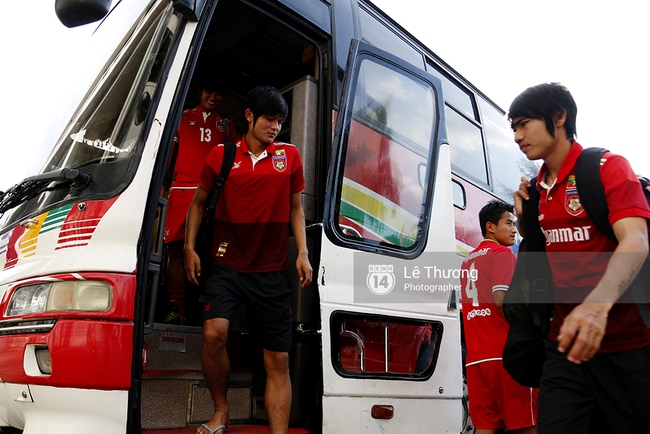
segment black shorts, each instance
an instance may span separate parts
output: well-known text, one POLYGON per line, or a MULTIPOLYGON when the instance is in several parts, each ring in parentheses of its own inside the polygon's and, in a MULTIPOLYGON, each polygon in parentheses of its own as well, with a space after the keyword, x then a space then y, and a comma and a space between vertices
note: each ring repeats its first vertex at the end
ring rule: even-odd
POLYGON ((538 434, 613 433, 650 433, 650 347, 615 353, 597 354, 590 360, 577 365, 567 360, 566 355, 557 351, 557 343, 546 341, 547 356, 545 360, 539 395, 538 434))
POLYGON ((203 310, 203 320, 222 318, 232 321, 237 310, 241 304, 245 304, 247 313, 253 334, 259 337, 263 348, 277 352, 289 352, 291 348, 293 320, 291 310, 291 301, 290 292, 291 284, 288 271, 280 271, 261 273, 240 273, 216 262, 212 267, 204 292, 203 310))

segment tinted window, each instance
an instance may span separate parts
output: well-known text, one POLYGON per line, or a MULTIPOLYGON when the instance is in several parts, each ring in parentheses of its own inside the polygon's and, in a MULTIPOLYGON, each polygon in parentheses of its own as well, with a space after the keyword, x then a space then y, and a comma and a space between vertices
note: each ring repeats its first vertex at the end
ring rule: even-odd
POLYGON ((422 68, 423 66, 423 56, 404 40, 397 35, 362 8, 360 8, 360 17, 363 39, 375 46, 381 49, 396 55, 412 64, 422 68))
POLYGON ((373 315, 352 314, 339 312, 334 314, 331 321, 331 329, 339 333, 332 333, 332 349, 333 365, 339 374, 346 377, 397 377, 423 380, 431 376, 435 368, 442 336, 442 325, 437 322, 417 321, 373 315))
POLYGON ((134 175, 144 144, 143 136, 148 132, 147 118, 155 92, 167 76, 162 72, 170 56, 181 20, 175 13, 171 4, 164 8, 162 3, 156 10, 152 10, 145 24, 134 33, 107 68, 88 98, 82 103, 50 155, 42 172, 56 171, 62 169, 78 169, 91 176, 91 182, 73 198, 68 195, 69 189, 45 189, 43 194, 13 211, 14 216, 4 215, 2 219, 15 219, 32 212, 47 209, 63 201, 113 196, 126 187, 134 175))
MULTIPOLYGON (((53 170, 64 167, 81 167, 93 164, 131 158, 138 155, 138 148, 144 144, 139 140, 152 96, 163 76, 161 73, 174 33, 179 22, 177 18, 170 20, 172 8, 168 8, 164 15, 156 18, 162 23, 158 25, 154 22, 142 27, 147 31, 140 39, 134 38, 137 42, 127 46, 114 66, 104 77, 101 87, 85 105, 82 112, 73 122, 69 129, 55 149, 47 165, 48 170, 53 170)), ((104 189, 109 190, 116 187, 108 181, 104 189)), ((119 184, 122 180, 113 178, 112 182, 119 184)))
POLYGON ((435 134, 436 114, 435 93, 432 85, 369 56, 361 56, 353 83, 353 100, 346 119, 343 143, 344 158, 336 228, 345 237, 374 244, 385 244, 407 250, 413 249, 419 238, 424 236, 422 213, 426 200, 427 186, 422 181, 422 164, 427 167, 435 134))
POLYGON ((450 147, 452 165, 457 169, 461 170, 465 175, 487 184, 488 182, 486 161, 483 149, 483 142, 480 128, 450 107, 446 106, 446 112, 447 131, 450 147))
POLYGON ((513 199, 513 193, 517 190, 522 176, 529 178, 536 176, 540 166, 538 162, 530 161, 519 150, 517 145, 514 141, 513 135, 505 116, 497 109, 486 101, 479 98, 479 105, 481 112, 487 145, 491 172, 493 192, 510 203, 513 199))
POLYGON ((453 204, 457 207, 461 209, 466 209, 466 198, 465 191, 462 185, 456 180, 452 180, 452 186, 453 204))
POLYGON ((443 96, 446 102, 458 110, 465 113, 468 116, 474 120, 476 116, 474 106, 471 95, 468 93, 452 80, 428 64, 427 65, 428 69, 432 74, 441 79, 443 86, 443 96))
POLYGON ((281 0, 279 1, 298 11, 312 22, 329 33, 331 32, 329 7, 319 0, 281 0))

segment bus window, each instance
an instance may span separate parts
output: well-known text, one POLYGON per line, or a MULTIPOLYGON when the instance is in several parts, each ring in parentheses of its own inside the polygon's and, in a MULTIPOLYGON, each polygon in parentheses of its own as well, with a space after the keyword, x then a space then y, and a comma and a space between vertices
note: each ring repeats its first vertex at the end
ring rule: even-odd
POLYGON ((452 180, 452 189, 453 203, 456 207, 464 210, 467 205, 466 200, 466 196, 464 187, 456 180, 452 180))
POLYGON ((339 375, 346 377, 397 377, 423 380, 431 376, 435 368, 442 335, 441 323, 420 321, 374 315, 366 315, 337 312, 331 316, 332 328, 339 333, 332 333, 333 364, 339 375))
MULTIPOLYGON (((171 6, 164 8, 160 6, 152 13, 146 26, 142 26, 132 37, 132 43, 127 43, 113 65, 109 65, 96 88, 78 114, 69 125, 52 152, 44 167, 44 172, 67 168, 81 169, 92 177, 92 184, 80 194, 83 199, 95 198, 109 195, 113 196, 126 187, 133 176, 144 143, 139 137, 148 130, 146 120, 155 90, 164 79, 163 68, 171 51, 180 21, 171 6)), ((14 221, 29 213, 32 206, 40 210, 69 199, 66 190, 59 189, 15 209, 3 216, 3 221, 14 221)))
POLYGON ((508 123, 504 115, 485 100, 479 97, 479 102, 486 139, 489 158, 493 192, 504 200, 512 202, 514 193, 518 188, 522 176, 530 178, 537 175, 540 167, 538 162, 530 161, 518 150, 508 123))
POLYGON ((346 138, 342 183, 339 200, 338 231, 345 237, 361 239, 365 242, 385 244, 407 250, 412 249, 422 234, 422 211, 427 189, 420 181, 421 165, 427 165, 435 131, 436 117, 435 94, 430 84, 393 67, 366 56, 362 58, 355 77, 351 116, 346 138))
POLYGON ((377 47, 388 52, 399 53, 401 58, 421 68, 423 67, 423 56, 404 40, 385 26, 362 7, 359 8, 362 32, 364 36, 364 40, 377 47))
POLYGON ((476 110, 471 95, 468 93, 457 84, 434 67, 427 63, 427 70, 442 81, 443 85, 443 95, 446 103, 452 106, 457 110, 462 112, 469 117, 476 120, 476 110))
POLYGON ((471 93, 463 86, 443 72, 428 60, 426 69, 443 82, 443 93, 445 100, 445 107, 447 130, 451 153, 451 163, 455 170, 461 172, 464 177, 476 180, 483 184, 489 185, 486 156, 483 145, 483 139, 480 125, 478 121, 478 111, 471 93))
POLYGON ((280 0, 280 2, 285 4, 298 12, 315 24, 328 33, 331 33, 331 27, 330 12, 327 5, 319 0, 280 0))
POLYGON ((477 180, 484 184, 488 185, 487 167, 485 154, 483 148, 483 142, 481 130, 478 126, 452 108, 446 105, 446 112, 447 131, 450 145, 451 159, 452 166, 456 169, 462 171, 464 175, 477 180))

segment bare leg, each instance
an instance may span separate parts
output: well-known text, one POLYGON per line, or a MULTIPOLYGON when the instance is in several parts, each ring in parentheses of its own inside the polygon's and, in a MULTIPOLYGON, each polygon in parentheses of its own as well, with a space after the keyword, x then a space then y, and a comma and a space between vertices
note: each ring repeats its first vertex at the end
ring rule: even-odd
POLYGON ((497 431, 494 429, 476 429, 475 432, 475 434, 495 434, 497 431))
POLYGON ((289 370, 289 354, 285 352, 275 352, 264 349, 264 362, 267 374, 265 394, 265 405, 269 420, 269 434, 286 434, 288 430, 289 419, 291 406, 292 394, 289 370))
MULTIPOLYGON (((229 324, 228 320, 220 318, 205 321, 203 327, 202 367, 204 376, 213 399, 215 411, 207 425, 213 429, 220 425, 228 425, 230 421, 229 418, 229 405, 227 401, 227 393, 228 381, 230 373, 230 366, 226 348, 229 324)), ((209 434, 205 429, 201 427, 197 429, 197 433, 202 434, 209 434)))

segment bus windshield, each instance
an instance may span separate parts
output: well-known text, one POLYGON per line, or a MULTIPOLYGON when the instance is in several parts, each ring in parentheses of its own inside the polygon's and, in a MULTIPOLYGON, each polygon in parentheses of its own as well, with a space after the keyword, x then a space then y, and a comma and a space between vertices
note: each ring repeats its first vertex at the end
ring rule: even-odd
POLYGON ((70 201, 110 198, 118 194, 128 185, 134 174, 144 145, 143 137, 151 120, 148 115, 154 93, 164 76, 163 69, 178 29, 181 18, 174 13, 171 3, 151 11, 148 18, 134 30, 128 41, 117 53, 81 104, 45 163, 41 173, 46 173, 67 169, 77 169, 90 176, 91 182, 82 191, 46 185, 27 201, 2 215, 2 226, 5 227, 19 220, 70 201))

